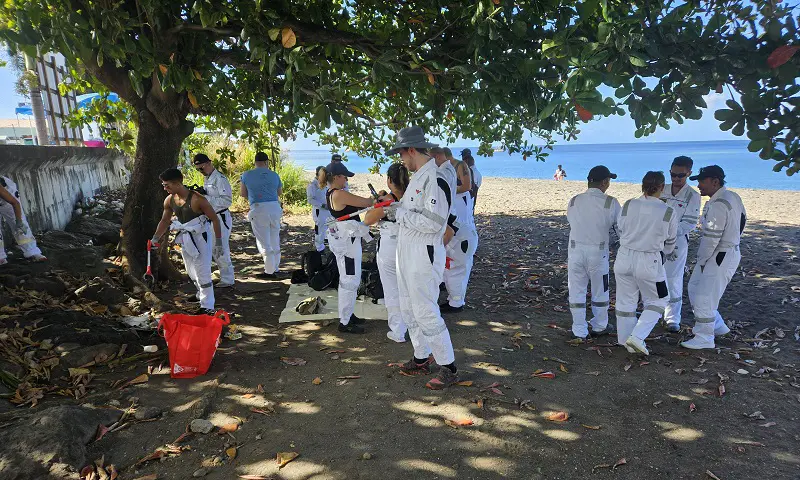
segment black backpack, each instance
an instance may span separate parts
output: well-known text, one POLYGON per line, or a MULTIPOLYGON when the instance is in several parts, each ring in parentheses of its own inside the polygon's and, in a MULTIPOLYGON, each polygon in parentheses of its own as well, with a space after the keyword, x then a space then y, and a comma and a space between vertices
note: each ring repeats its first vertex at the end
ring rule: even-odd
MULTIPOLYGON (((338 268, 334 254, 330 252, 326 252, 322 254, 318 252, 313 252, 319 254, 320 262, 319 268, 313 271, 313 275, 309 275, 308 285, 316 291, 321 291, 330 288, 338 288, 339 275, 338 268)), ((304 260, 304 269, 306 264, 304 260)), ((314 263, 313 259, 310 263, 314 263)))
POLYGON ((306 252, 302 256, 302 268, 306 276, 309 278, 313 277, 314 274, 321 269, 322 265, 322 253, 315 250, 306 252))

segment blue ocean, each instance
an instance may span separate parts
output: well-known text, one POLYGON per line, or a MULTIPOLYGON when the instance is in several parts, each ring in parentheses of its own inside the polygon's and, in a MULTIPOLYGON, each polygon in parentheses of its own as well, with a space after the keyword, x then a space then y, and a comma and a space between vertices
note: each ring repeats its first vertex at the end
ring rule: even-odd
MULTIPOLYGON (((674 157, 684 155, 691 157, 695 162, 694 173, 698 171, 700 166, 715 164, 725 169, 727 185, 734 188, 745 188, 779 190, 800 190, 800 175, 789 177, 783 172, 774 172, 772 168, 776 162, 759 159, 758 154, 747 151, 747 141, 706 141, 702 142, 645 142, 618 144, 557 144, 544 163, 529 159, 524 161, 521 154, 510 155, 504 152, 496 152, 493 157, 476 156, 477 147, 472 145, 459 145, 451 148, 456 155, 464 148, 471 148, 477 167, 484 177, 497 177, 550 179, 559 163, 567 173, 567 180, 585 180, 589 169, 601 163, 618 175, 617 181, 639 183, 647 170, 661 170, 667 172, 674 157)), ((287 155, 295 163, 308 170, 329 163, 331 153, 327 150, 290 150, 287 155)), ((355 173, 366 173, 374 163, 373 159, 360 157, 352 153, 343 152, 348 168, 355 173)))

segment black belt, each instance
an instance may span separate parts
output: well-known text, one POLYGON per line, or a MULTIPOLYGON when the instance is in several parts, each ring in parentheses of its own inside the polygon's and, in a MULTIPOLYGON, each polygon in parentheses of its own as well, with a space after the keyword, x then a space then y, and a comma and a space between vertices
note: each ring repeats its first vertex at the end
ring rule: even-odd
POLYGON ((221 210, 216 212, 216 214, 220 214, 225 212, 229 210, 228 208, 225 208, 221 210))
MULTIPOLYGON (((217 215, 221 215, 224 213, 229 211, 228 208, 226 208, 216 212, 217 215)), ((227 222, 224 216, 222 216, 222 221, 226 228, 230 228, 230 226, 228 226, 227 222)))

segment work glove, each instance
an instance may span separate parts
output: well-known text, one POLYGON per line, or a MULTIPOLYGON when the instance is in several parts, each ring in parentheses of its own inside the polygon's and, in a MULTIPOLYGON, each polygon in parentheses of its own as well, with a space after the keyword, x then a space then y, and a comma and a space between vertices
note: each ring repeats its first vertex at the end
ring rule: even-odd
POLYGON ((20 236, 24 236, 28 234, 28 228, 25 224, 22 218, 17 218, 15 223, 16 235, 22 237, 20 236))
POLYGON ((679 258, 678 257, 677 249, 674 249, 670 254, 666 255, 666 260, 671 261, 675 261, 679 258))
MULTIPOLYGON (((218 244, 217 244, 213 246, 212 254, 213 258, 220 258, 223 254, 223 249, 222 245, 218 244)), ((221 241, 221 239, 217 239, 217 243, 221 241)))
POLYGON ((384 218, 385 218, 389 221, 396 221, 396 217, 397 207, 394 205, 388 205, 390 206, 383 207, 384 214, 384 218))
POLYGON ((193 185, 188 187, 191 190, 193 190, 203 195, 207 195, 207 193, 206 189, 202 186, 197 185, 193 185))
POLYGON ((151 240, 151 246, 154 248, 158 248, 160 245, 160 240, 158 236, 154 235, 151 240))

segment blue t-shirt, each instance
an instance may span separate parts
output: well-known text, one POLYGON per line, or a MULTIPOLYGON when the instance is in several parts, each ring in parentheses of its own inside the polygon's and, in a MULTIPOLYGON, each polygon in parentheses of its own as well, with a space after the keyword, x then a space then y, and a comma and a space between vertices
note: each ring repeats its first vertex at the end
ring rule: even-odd
POLYGON ((278 201, 278 189, 282 187, 281 179, 277 173, 267 168, 257 168, 244 172, 241 177, 241 181, 247 189, 248 193, 248 200, 250 204, 266 202, 278 201))

